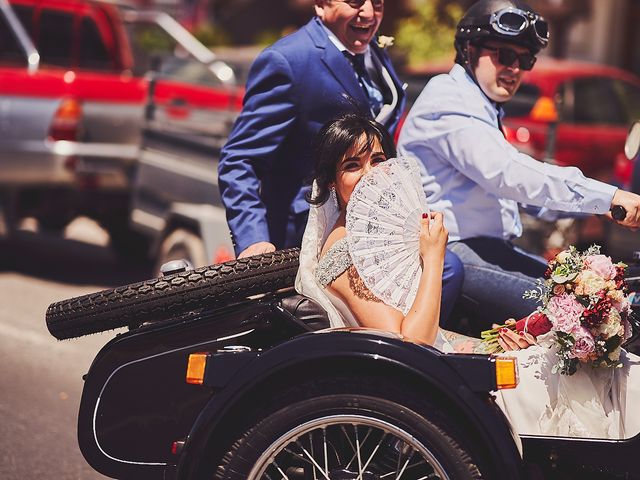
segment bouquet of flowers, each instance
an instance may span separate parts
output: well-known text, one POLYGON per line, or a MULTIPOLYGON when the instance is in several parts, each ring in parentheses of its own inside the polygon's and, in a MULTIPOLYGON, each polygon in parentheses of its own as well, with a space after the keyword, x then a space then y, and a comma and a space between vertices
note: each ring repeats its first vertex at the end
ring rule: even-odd
POLYGON ((630 316, 632 311, 626 292, 624 277, 626 267, 624 263, 612 263, 610 257, 600 254, 600 246, 594 245, 582 253, 572 247, 559 253, 549 264, 544 276, 536 289, 525 292, 524 297, 536 299, 543 305, 525 319, 482 332, 482 338, 488 352, 494 353, 503 351, 498 342, 499 330, 506 327, 519 332, 527 332, 536 337, 545 333, 553 332, 557 348, 558 361, 551 371, 567 375, 574 374, 579 363, 590 364, 595 367, 615 367, 622 366, 619 359, 621 344, 631 336, 630 316))

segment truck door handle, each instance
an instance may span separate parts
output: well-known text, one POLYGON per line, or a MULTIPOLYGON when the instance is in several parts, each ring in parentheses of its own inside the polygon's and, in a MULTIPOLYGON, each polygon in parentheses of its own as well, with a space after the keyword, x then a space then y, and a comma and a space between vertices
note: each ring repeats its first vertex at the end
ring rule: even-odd
POLYGON ((181 97, 173 97, 169 102, 169 106, 182 107, 187 106, 188 102, 187 104, 187 100, 181 97))

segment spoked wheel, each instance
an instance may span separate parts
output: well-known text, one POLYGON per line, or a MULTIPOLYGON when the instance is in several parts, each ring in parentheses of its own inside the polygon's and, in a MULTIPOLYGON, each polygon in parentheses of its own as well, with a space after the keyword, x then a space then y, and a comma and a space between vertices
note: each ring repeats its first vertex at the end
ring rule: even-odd
POLYGON ((248 476, 250 480, 277 478, 304 479, 308 478, 341 479, 397 479, 401 478, 428 479, 450 479, 443 467, 430 449, 404 429, 382 420, 364 415, 331 415, 311 421, 289 431, 265 450, 248 476))
POLYGON ((396 385, 387 381, 358 375, 305 382, 294 387, 280 389, 269 407, 255 418, 222 457, 214 469, 216 480, 422 480, 430 479, 475 480, 483 478, 480 467, 469 445, 465 445, 467 434, 462 426, 454 423, 443 407, 432 404, 424 393, 413 392, 409 384, 396 385))

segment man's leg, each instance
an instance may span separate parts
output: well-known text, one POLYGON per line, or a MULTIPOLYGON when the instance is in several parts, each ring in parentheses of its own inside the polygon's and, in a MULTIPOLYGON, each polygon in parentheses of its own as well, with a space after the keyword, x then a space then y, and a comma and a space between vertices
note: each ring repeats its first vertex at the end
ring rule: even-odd
POLYGON ((445 252, 444 266, 442 282, 442 293, 440 319, 440 326, 444 327, 448 325, 452 311, 459 298, 463 283, 464 277, 464 268, 462 263, 459 258, 448 249, 445 252))
POLYGON ((543 259, 530 254, 501 239, 487 238, 475 238, 451 243, 448 248, 458 255, 464 266, 464 280, 462 288, 462 299, 474 311, 475 320, 480 322, 479 329, 490 328, 492 323, 500 323, 511 317, 518 319, 527 315, 540 306, 536 301, 522 298, 524 292, 537 286, 536 280, 543 277, 547 264, 543 259))

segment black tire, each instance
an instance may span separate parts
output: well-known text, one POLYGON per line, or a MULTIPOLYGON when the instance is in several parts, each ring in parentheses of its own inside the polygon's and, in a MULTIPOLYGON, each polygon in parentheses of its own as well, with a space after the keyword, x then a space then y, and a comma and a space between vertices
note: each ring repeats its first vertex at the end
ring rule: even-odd
POLYGON ((60 216, 46 215, 38 218, 38 225, 40 230, 49 233, 56 235, 62 235, 66 227, 70 222, 71 218, 64 216, 60 216))
POLYGON ((257 421, 241 435, 224 455, 213 476, 217 480, 262 480, 268 478, 285 478, 281 471, 277 477, 278 468, 290 478, 355 478, 360 474, 364 478, 399 478, 389 474, 393 471, 397 472, 405 462, 418 463, 402 475, 402 479, 431 478, 447 478, 453 480, 470 480, 483 478, 471 455, 456 438, 464 436, 444 417, 443 408, 437 409, 426 401, 424 392, 419 394, 406 387, 377 381, 359 376, 316 381, 308 392, 303 385, 282 392, 275 402, 278 408, 257 421), (347 464, 346 459, 352 458, 356 434, 361 441, 362 459, 372 457, 366 469, 347 464), (302 447, 314 457, 317 453, 316 463, 325 470, 323 474, 313 467, 302 447), (325 449, 320 446, 323 441, 328 444, 329 460, 325 460, 325 449), (373 441, 365 448, 367 433, 373 441), (351 442, 340 437, 350 435, 354 438, 351 442), (379 448, 374 451, 373 446, 379 442, 379 448), (419 465, 420 455, 425 462, 419 465))
POLYGON ((151 243, 151 238, 131 229, 127 225, 119 224, 112 224, 105 227, 109 234, 111 247, 118 257, 125 261, 140 265, 149 262, 151 243))
POLYGON ((295 248, 231 261, 141 282, 65 300, 51 304, 46 313, 47 326, 51 334, 58 339, 72 338, 126 326, 138 325, 144 322, 163 320, 205 307, 211 308, 228 304, 249 296, 291 287, 297 274, 299 249, 295 248))

